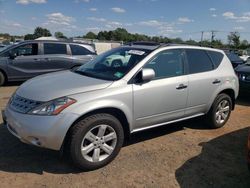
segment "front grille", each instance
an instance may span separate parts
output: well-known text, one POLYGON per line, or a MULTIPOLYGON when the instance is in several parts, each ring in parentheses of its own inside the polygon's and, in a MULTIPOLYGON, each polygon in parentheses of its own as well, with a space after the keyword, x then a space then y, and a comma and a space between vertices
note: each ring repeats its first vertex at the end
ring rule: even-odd
POLYGON ((17 95, 14 95, 11 99, 9 104, 11 109, 17 112, 22 113, 26 113, 35 108, 41 104, 41 102, 36 101, 24 98, 17 95))

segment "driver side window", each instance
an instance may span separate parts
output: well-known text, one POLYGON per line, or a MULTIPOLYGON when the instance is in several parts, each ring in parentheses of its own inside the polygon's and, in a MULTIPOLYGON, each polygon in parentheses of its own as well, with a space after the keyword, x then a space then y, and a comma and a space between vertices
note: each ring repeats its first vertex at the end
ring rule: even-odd
POLYGON ((18 47, 12 50, 16 55, 17 56, 25 56, 38 55, 38 44, 36 43, 33 43, 29 44, 25 44, 18 47))
POLYGON ((159 53, 144 66, 144 68, 150 68, 154 70, 155 72, 155 79, 159 79, 172 77, 179 76, 184 74, 184 66, 183 55, 183 51, 178 49, 174 49, 172 50, 166 50, 159 53))

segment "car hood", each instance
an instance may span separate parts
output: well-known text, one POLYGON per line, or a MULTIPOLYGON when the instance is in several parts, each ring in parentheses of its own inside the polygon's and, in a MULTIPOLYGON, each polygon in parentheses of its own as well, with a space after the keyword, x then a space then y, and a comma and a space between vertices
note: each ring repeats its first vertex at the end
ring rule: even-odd
POLYGON ((250 65, 249 65, 243 64, 245 65, 241 65, 236 68, 236 71, 239 72, 250 73, 250 65))
POLYGON ((15 94, 25 98, 37 101, 48 101, 57 98, 74 94, 93 91, 102 89, 106 88, 112 84, 112 81, 101 80, 85 76, 75 73, 71 71, 62 71, 60 72, 52 73, 39 76, 27 81, 19 87, 15 94))

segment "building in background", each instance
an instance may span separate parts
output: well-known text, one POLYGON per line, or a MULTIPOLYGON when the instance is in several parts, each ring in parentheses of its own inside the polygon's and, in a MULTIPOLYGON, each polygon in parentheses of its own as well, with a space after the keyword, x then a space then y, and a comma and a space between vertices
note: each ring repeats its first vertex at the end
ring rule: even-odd
POLYGON ((46 40, 56 41, 60 40, 54 37, 40 37, 34 40, 46 40))
POLYGON ((100 54, 111 49, 121 46, 124 43, 121 41, 104 41, 94 40, 82 38, 72 38, 73 42, 85 43, 93 45, 93 46, 95 49, 98 55, 99 54, 100 54))

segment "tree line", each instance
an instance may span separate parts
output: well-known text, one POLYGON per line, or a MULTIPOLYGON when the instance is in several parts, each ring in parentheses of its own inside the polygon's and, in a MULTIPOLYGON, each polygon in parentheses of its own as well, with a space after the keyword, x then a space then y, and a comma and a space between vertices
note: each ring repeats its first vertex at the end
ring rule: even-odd
MULTIPOLYGON (((218 39, 199 41, 192 40, 192 39, 188 40, 184 40, 180 38, 172 38, 160 36, 150 36, 143 34, 133 33, 129 33, 126 29, 122 28, 116 28, 118 29, 107 31, 101 31, 96 34, 93 32, 89 32, 82 36, 77 36, 79 37, 92 40, 118 41, 123 41, 124 43, 128 42, 137 41, 150 41, 160 43, 170 43, 194 45, 204 46, 218 48, 242 49, 250 48, 250 43, 246 40, 241 40, 239 32, 232 32, 227 35, 228 43, 224 43, 218 39)), ((47 28, 37 27, 32 34, 27 34, 23 36, 25 40, 33 40, 40 37, 48 37, 52 36, 51 32, 47 28)), ((14 38, 19 36, 11 36, 6 33, 0 33, 0 37, 4 37, 8 40, 13 42, 14 38)), ((54 33, 54 37, 61 39, 68 39, 62 32, 59 31, 54 33)))
POLYGON ((196 41, 191 39, 187 40, 183 40, 180 38, 171 38, 159 36, 149 36, 142 34, 135 34, 129 33, 126 29, 122 28, 117 28, 117 29, 110 31, 101 31, 97 34, 90 32, 83 36, 83 38, 92 39, 112 41, 121 41, 125 42, 140 41, 150 41, 160 43, 171 43, 182 44, 195 45, 211 47, 218 48, 242 49, 245 49, 250 47, 250 43, 246 40, 240 40, 240 34, 237 32, 232 32, 227 36, 228 42, 227 44, 223 43, 221 40, 217 39, 212 40, 196 41))

